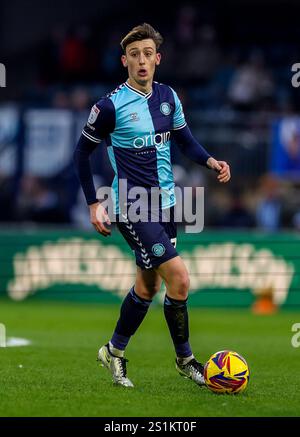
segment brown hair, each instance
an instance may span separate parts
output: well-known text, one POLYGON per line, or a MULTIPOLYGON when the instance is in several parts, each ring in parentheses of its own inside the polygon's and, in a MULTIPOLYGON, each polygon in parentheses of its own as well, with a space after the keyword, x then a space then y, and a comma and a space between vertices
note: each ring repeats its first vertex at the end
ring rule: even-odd
POLYGON ((135 41, 140 41, 146 39, 152 39, 156 45, 156 49, 160 49, 159 48, 163 41, 163 38, 159 32, 154 29, 151 25, 147 23, 144 23, 140 25, 133 28, 122 40, 120 44, 125 53, 126 51, 126 47, 131 43, 135 41))

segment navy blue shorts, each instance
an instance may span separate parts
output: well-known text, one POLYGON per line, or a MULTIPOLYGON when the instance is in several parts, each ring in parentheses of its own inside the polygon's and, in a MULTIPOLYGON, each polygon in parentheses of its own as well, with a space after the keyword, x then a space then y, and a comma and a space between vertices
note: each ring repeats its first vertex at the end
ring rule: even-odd
POLYGON ((155 268, 156 267, 170 259, 179 255, 176 250, 177 228, 174 218, 174 207, 169 208, 171 209, 157 211, 157 213, 151 212, 157 217, 157 221, 150 221, 151 217, 149 217, 147 222, 143 221, 134 222, 130 222, 127 215, 123 216, 123 221, 120 221, 120 214, 116 218, 116 224, 121 233, 135 254, 136 259, 136 263, 142 270, 155 268), (170 221, 164 221, 163 218, 168 217, 168 213, 170 217, 170 221))

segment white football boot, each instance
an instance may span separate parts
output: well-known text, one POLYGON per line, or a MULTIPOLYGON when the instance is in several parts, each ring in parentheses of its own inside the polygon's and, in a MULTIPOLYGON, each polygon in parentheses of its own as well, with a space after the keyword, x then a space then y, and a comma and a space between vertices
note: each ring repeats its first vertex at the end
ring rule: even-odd
POLYGON ((118 357, 111 354, 109 348, 108 343, 99 349, 98 356, 98 361, 100 361, 100 365, 105 367, 109 370, 112 375, 114 383, 126 387, 135 387, 132 383, 127 377, 126 362, 127 364, 128 360, 122 357, 118 357))
POLYGON ((204 386, 205 384, 204 375, 203 377, 204 370, 204 366, 194 358, 193 358, 185 364, 181 364, 177 358, 176 361, 176 368, 181 376, 183 376, 192 380, 197 384, 200 386, 204 386))

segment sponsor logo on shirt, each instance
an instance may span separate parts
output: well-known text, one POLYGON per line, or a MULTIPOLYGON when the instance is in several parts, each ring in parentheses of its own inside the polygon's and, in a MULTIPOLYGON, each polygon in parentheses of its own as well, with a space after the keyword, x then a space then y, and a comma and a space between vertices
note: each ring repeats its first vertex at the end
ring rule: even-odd
POLYGON ((130 116, 131 121, 138 121, 141 119, 138 117, 138 113, 134 112, 135 113, 131 113, 130 116))
POLYGON ((136 148, 140 148, 150 146, 156 146, 157 148, 162 147, 170 140, 170 135, 171 135, 170 131, 166 131, 168 132, 165 132, 154 134, 151 131, 149 135, 142 136, 144 137, 139 137, 135 138, 133 142, 133 146, 136 148))

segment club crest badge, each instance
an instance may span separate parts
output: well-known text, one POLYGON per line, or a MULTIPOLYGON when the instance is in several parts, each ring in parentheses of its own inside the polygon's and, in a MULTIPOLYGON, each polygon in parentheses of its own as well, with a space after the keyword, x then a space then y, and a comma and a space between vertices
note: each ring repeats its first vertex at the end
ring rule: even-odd
POLYGON ((161 243, 155 243, 152 247, 152 251, 155 256, 160 257, 164 254, 166 249, 165 250, 165 246, 161 243))
POLYGON ((161 102, 160 109, 161 113, 167 116, 168 115, 171 113, 171 108, 169 103, 165 102, 163 102, 162 104, 161 102))

